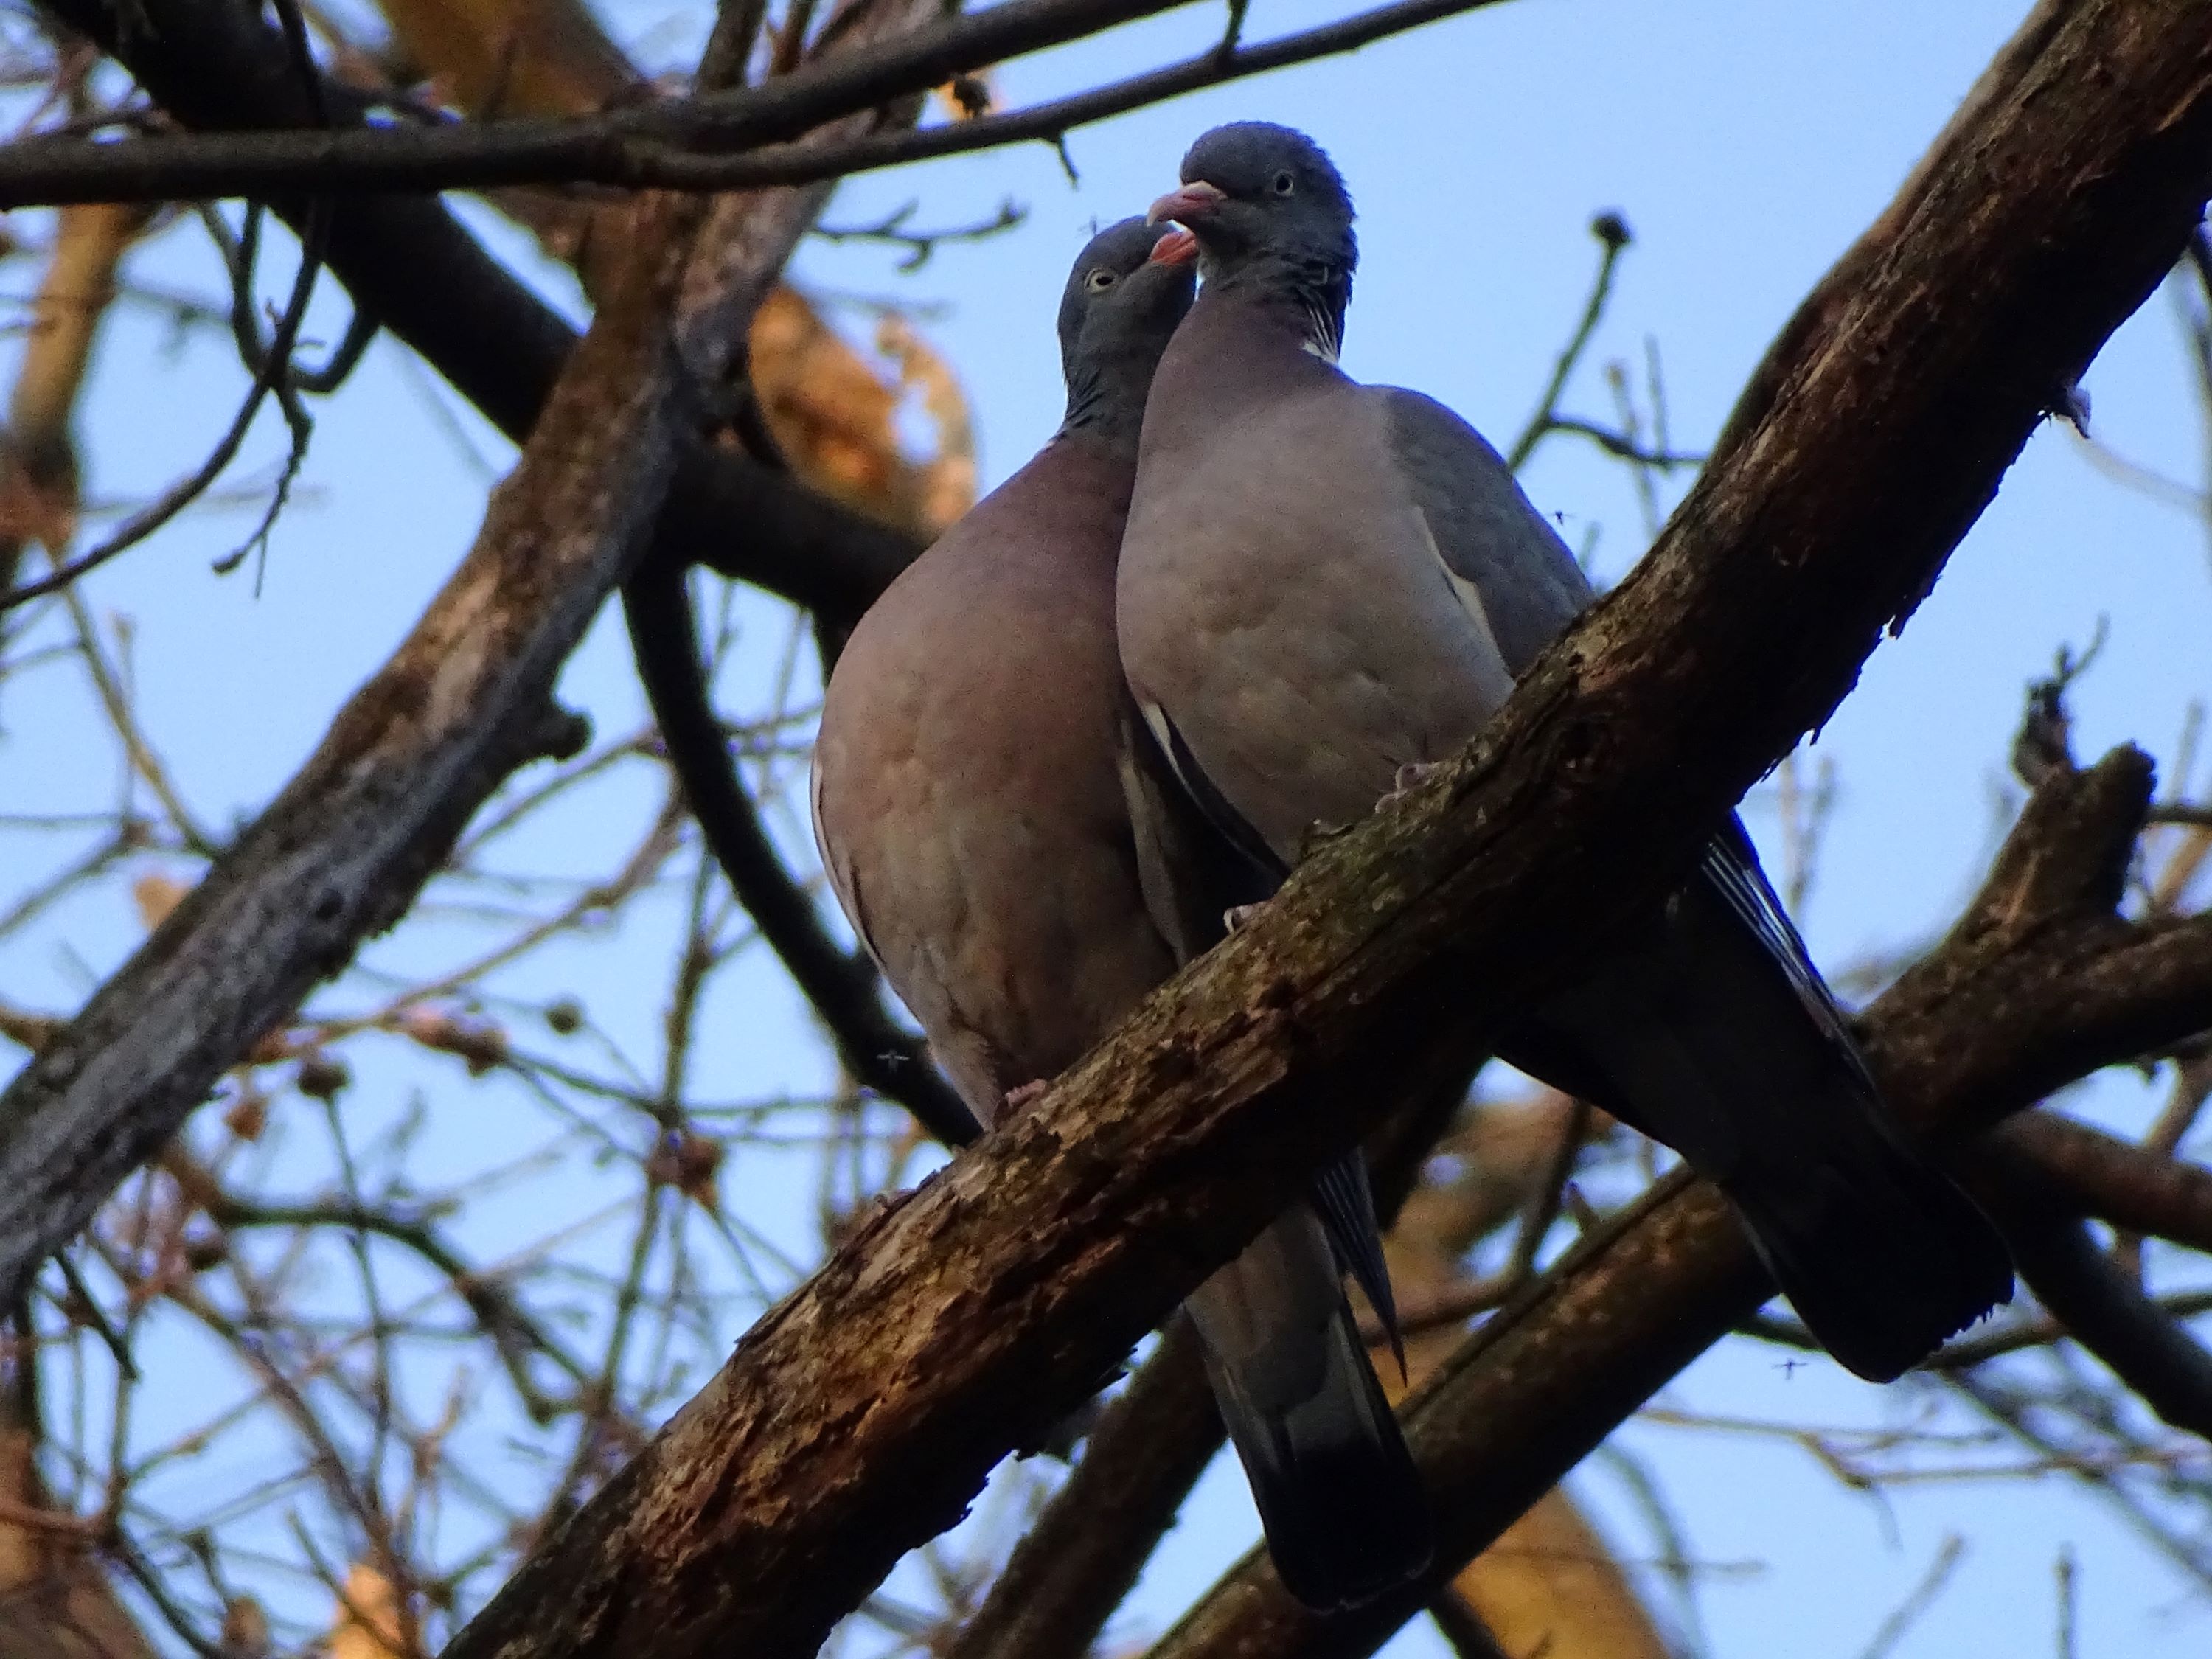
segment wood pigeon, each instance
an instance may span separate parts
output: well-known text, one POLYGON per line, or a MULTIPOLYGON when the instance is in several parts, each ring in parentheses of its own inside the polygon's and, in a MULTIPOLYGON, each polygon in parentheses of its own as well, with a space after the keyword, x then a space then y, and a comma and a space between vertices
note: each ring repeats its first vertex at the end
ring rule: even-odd
MULTIPOLYGON (((1144 398, 1163 349, 1192 301, 1193 272, 1147 258, 1167 230, 1133 218, 1103 231, 1082 251, 1063 297, 1058 325, 1069 396, 1066 420, 1048 447, 943 536, 890 586, 854 633, 827 689, 811 784, 815 830, 830 881, 859 937, 915 1015, 964 1100, 986 1125, 1083 1054, 1148 993, 1220 935, 1223 905, 1266 893, 1180 794, 1127 694, 1114 641, 1115 569, 1133 476, 1144 398)), ((1281 1578, 1297 1596, 1322 1609, 1364 1601, 1417 1573, 1431 1556, 1427 1503, 1346 1304, 1341 1273, 1352 1271, 1387 1319, 1391 1304, 1364 1164, 1356 1152, 1188 1298, 1222 1414, 1249 1474, 1281 1578)))
MULTIPOLYGON (((1356 258, 1351 200, 1327 155, 1300 132, 1247 122, 1206 133, 1151 216, 1184 228, 1156 246, 1155 261, 1197 264, 1204 289, 1161 361, 1148 403, 1119 575, 1117 615, 1122 663, 1146 720, 1190 794, 1256 868, 1279 881, 1311 824, 1353 821, 1392 789, 1402 769, 1440 762, 1479 732, 1537 655, 1594 597, 1581 569, 1494 450, 1456 415, 1419 392, 1353 382, 1336 365, 1356 258)), ((1729 1197, 1780 1287, 1828 1352, 1863 1378, 1891 1380, 2011 1293, 2010 1261, 1985 1218, 1893 1125, 1829 992, 1731 816, 1683 887, 1500 1044, 1503 1057, 1673 1147, 1729 1197)))

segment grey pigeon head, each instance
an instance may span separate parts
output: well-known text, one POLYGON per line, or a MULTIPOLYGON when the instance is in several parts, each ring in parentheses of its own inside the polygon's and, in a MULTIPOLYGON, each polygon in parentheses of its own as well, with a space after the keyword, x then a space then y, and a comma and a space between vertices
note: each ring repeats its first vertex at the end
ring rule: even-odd
POLYGON ((1130 217, 1094 235, 1078 257, 1064 292, 1057 323, 1069 404, 1062 431, 1083 430, 1133 441, 1154 370, 1170 339, 1193 301, 1196 274, 1188 265, 1153 260, 1155 246, 1174 234, 1169 227, 1130 217))
POLYGON ((1318 143, 1293 129, 1267 123, 1244 122, 1219 126, 1201 136, 1187 154, 1181 167, 1182 187, 1155 202, 1150 218, 1178 222, 1194 236, 1209 280, 1230 278, 1253 269, 1276 272, 1304 287, 1340 281, 1347 289, 1357 258, 1352 204, 1340 175, 1318 143))

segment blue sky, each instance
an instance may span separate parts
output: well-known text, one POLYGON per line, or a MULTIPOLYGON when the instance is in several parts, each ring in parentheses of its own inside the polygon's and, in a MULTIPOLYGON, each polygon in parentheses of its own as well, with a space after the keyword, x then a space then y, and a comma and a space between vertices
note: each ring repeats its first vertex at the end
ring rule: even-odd
MULTIPOLYGON (((1702 448, 1795 302, 1884 204, 2024 10, 2015 3, 1637 6, 1623 0, 1517 0, 1357 54, 1184 100, 1073 135, 1074 185, 1044 147, 933 164, 850 185, 830 216, 855 223, 914 198, 923 222, 985 218, 1007 197, 1030 210, 1019 229, 976 246, 950 246, 910 276, 874 252, 811 244, 797 271, 821 289, 891 296, 919 308, 974 399, 987 485, 1021 464, 1059 417, 1051 316, 1068 261, 1092 225, 1137 210, 1171 183, 1184 145, 1217 120, 1259 117, 1304 126, 1332 149, 1358 202, 1364 258, 1344 357, 1352 374, 1426 390, 1503 441, 1525 420, 1595 268, 1590 216, 1617 210, 1634 231, 1609 314, 1565 406, 1602 420, 1612 409, 1601 366, 1659 349, 1674 442, 1702 448)), ((1821 961, 1836 965, 1925 937, 1970 890, 1988 846, 2023 684, 2105 623, 2110 642, 2074 700, 2081 753, 2130 739, 2167 758, 2204 682, 2203 646, 2212 616, 2204 522, 2100 477, 2067 435, 2044 429, 1903 637, 1881 647, 1814 752, 1834 766, 1841 802, 1802 922, 1821 961)), ((340 397, 322 406, 302 504, 277 531, 264 578, 209 573, 241 526, 190 519, 88 584, 95 607, 137 618, 136 674, 149 717, 200 812, 218 823, 258 809, 304 757, 341 699, 386 656, 470 541, 507 448, 462 411, 465 446, 432 416, 422 373, 384 341, 340 397)), ((2081 1560, 2081 1654, 2197 1655, 2212 1634, 2204 1599, 2063 1476, 2016 1484, 1929 1483, 1877 1501, 1849 1494, 1797 1446, 1644 1424, 1624 1437, 1662 1477, 1705 1574, 1698 1595, 1714 1654, 1855 1655, 1953 1531, 1969 1545, 1947 1592, 1894 1651, 1911 1659, 2051 1650, 2056 1552, 2081 1560)), ((165 351, 166 325, 143 310, 121 316, 100 363, 86 419, 88 486, 98 497, 150 489, 191 465, 234 398, 240 376, 211 337, 165 351)), ((2161 294, 2115 340, 2088 376, 2098 434, 2130 459, 2201 489, 2205 442, 2171 306, 2161 294)), ((1911 1420, 1929 1401, 1911 1384, 1883 1392, 1740 1344, 1709 1357, 1668 1393, 1669 1404, 1748 1419, 1871 1425, 1911 1420)), ((693 1076, 715 1098, 822 1084, 822 1050, 769 972, 726 987, 693 1076)), ((0 797, 83 805, 112 791, 81 694, 11 688, 0 708, 0 797)), ((34 941, 0 942, 0 992, 33 1006, 68 1007, 137 937, 121 888, 58 914, 34 941)), ((1647 540, 1626 477, 1581 445, 1554 440, 1524 481, 1616 580, 1647 540)), ((1182 13, 1000 71, 1000 100, 1018 105, 1189 52, 1218 34, 1217 8, 1182 13)), ((1146 1583, 1133 1615, 1162 1621, 1252 1540, 1255 1524, 1233 1469, 1217 1467, 1146 1583)), ((648 921, 531 970, 518 995, 580 983, 609 1029, 644 1033, 659 1014, 649 965, 667 939, 648 921)), ((563 678, 563 694, 611 733, 641 718, 617 625, 606 617, 563 678)), ((652 805, 643 781, 569 820, 546 858, 616 845, 652 805)), ((611 24, 655 67, 677 61, 690 27, 654 0, 621 0, 611 24)), ((784 635, 774 606, 748 603, 749 653, 724 679, 730 707, 759 696, 784 635)), ((172 232, 133 264, 142 281, 208 288, 212 266, 186 232, 172 232)), ((1577 1478, 1632 1558, 1651 1550, 1618 1480, 1598 1469, 1577 1478)), ((746 1194, 764 1227, 805 1246, 771 1159, 746 1194)), ((2117 1123, 2141 1123, 2148 1096, 2116 1081, 2072 1103, 2117 1123)), ((1261 0, 1248 27, 1262 37, 1328 16, 1319 6, 1261 0)), ((371 1060, 397 1097, 420 1061, 396 1054, 371 1060)), ((452 947, 406 934, 377 949, 426 959, 452 947)), ((447 1125, 453 1158, 478 1157, 477 1129, 447 1125)), ((1391 1649, 1401 1659, 1442 1652, 1425 1631, 1391 1649)), ((1748 817, 1773 856, 1772 813, 1755 800, 1748 817)), ((344 313, 327 301, 315 313, 327 335, 344 313)), ((780 826, 804 850, 803 811, 780 826)), ((474 216, 521 258, 521 240, 474 216)), ((251 453, 277 453, 272 423, 251 453)), ((572 307, 562 276, 538 277, 572 307)))

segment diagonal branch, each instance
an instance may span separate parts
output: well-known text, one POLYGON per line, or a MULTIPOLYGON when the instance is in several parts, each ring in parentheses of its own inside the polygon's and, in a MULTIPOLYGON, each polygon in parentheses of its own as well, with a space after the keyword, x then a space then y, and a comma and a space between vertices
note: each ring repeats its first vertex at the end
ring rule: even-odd
MULTIPOLYGON (((502 779, 544 746, 553 676, 609 592, 636 563, 699 414, 698 377, 714 378, 826 193, 822 187, 741 198, 656 197, 646 204, 630 252, 586 340, 570 355, 515 471, 495 493, 476 546, 392 659, 355 696, 304 768, 147 942, 0 1096, 0 1296, 17 1297, 40 1264, 81 1226, 122 1177, 162 1146, 229 1066, 374 932, 392 924, 447 854, 464 823, 502 779)), ((844 36, 855 47, 934 14, 935 0, 890 0, 844 36)))
POLYGON ((2096 1242, 2081 1219, 2046 1201, 2016 1196, 2000 1217, 2021 1279, 2072 1338, 2107 1364, 2125 1386, 2170 1425, 2212 1439, 2212 1356, 2156 1304, 2136 1277, 2124 1270, 2096 1242))
MULTIPOLYGON (((1058 1659, 1090 1651, 1224 1437, 1192 1328, 1176 1319, 1156 1352, 1091 1431, 1080 1462, 1012 1554, 971 1618, 944 1646, 943 1659, 1058 1659)), ((1375 1177, 1376 1207, 1387 1230, 1395 1227, 1425 1160, 1465 1100, 1476 1066, 1459 1063, 1425 1079, 1366 1149, 1375 1177)))
MULTIPOLYGON (((1644 565, 1540 661, 1480 743, 1411 795, 1318 849, 1268 906, 1017 1117, 861 1231, 750 1334, 723 1371, 534 1558, 449 1648, 448 1656, 811 1652, 904 1550, 950 1524, 1006 1451, 1041 1439, 1140 1334, 1377 1118, 1412 1057, 1480 1050, 1486 1030, 1557 985, 1595 939, 1686 865, 1714 822, 1784 747, 1832 710, 1883 629, 1911 612, 2053 398, 2178 257, 2212 185, 2212 15, 2186 0, 2086 0, 2039 10, 1891 208, 1784 336, 1718 454, 1644 565)), ((1414 1414, 1450 1572, 1660 1382, 1756 1305, 1765 1289, 1717 1194, 1672 1182, 1480 1336, 1414 1414)), ((2107 915, 1996 921, 1957 940, 1936 971, 1904 981, 1872 1056, 1900 1108, 1920 1121, 1983 1122, 2088 1069, 2203 1025, 2212 1006, 2212 921, 2132 928, 2107 915)), ((1290 1652, 1314 1625, 1256 1568, 1209 1602, 1176 1652, 1290 1652)), ((2086 776, 2125 837, 2148 799, 2147 765, 2126 754, 2086 776)), ((1330 1653, 1382 1636, 1435 1590, 1433 1582, 1331 1626, 1330 1653)))
POLYGON ((2160 1155, 2053 1112, 2041 1111, 2014 1119, 1993 1138, 1990 1148, 2060 1191, 2081 1209, 2125 1233, 2158 1237, 2212 1255, 2212 1171, 2201 1164, 2160 1155))
MULTIPOLYGON (((625 586, 625 605, 641 674, 689 800, 734 880, 755 872, 746 902, 787 898, 788 876, 729 858, 749 842, 750 812, 707 703, 683 568, 699 562, 812 608, 831 629, 848 627, 916 550, 909 538, 833 504, 781 472, 685 438, 643 568, 625 586)), ((434 199, 384 197, 325 203, 328 267, 349 288, 360 314, 374 316, 421 355, 517 444, 526 441, 574 338, 566 323, 493 259, 434 199)), ((282 125, 303 122, 311 112, 282 37, 252 9, 227 0, 142 0, 149 28, 121 31, 117 13, 86 0, 54 0, 53 9, 113 52, 173 117, 192 126, 282 125)), ((833 967, 834 946, 815 921, 781 906, 771 933, 831 1029, 854 1075, 907 1105, 940 1137, 967 1121, 949 1090, 884 1012, 877 986, 833 967)), ((320 89, 325 107, 357 121, 366 106, 357 93, 328 82, 320 89)), ((297 226, 304 204, 295 199, 276 206, 297 226)))

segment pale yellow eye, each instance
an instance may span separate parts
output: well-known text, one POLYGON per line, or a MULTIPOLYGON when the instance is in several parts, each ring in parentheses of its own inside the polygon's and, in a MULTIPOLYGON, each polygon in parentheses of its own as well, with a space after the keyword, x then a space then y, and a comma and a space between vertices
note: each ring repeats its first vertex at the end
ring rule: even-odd
POLYGON ((1086 284, 1090 291, 1095 293, 1102 292, 1114 285, 1117 278, 1116 272, 1106 268, 1097 268, 1091 272, 1086 280, 1086 284))

